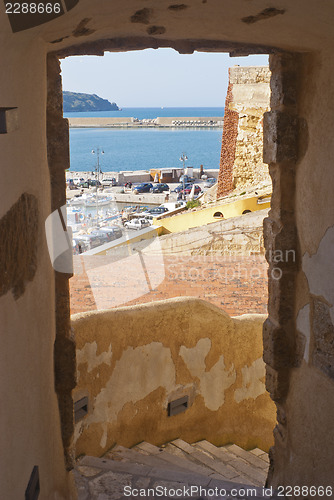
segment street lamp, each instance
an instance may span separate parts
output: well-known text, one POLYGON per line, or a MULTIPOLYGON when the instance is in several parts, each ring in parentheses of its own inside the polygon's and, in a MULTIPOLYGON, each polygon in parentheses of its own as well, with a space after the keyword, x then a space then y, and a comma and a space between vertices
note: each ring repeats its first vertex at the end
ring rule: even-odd
POLYGON ((104 152, 102 149, 101 151, 99 147, 95 149, 97 150, 92 150, 91 153, 97 155, 97 164, 95 165, 94 172, 92 172, 93 176, 95 171, 96 191, 96 223, 99 228, 98 219, 98 192, 99 174, 103 172, 102 171, 100 167, 100 163, 99 156, 100 154, 104 154, 104 152))
POLYGON ((184 182, 185 176, 185 163, 188 159, 188 158, 184 152, 183 152, 179 160, 183 162, 183 197, 185 200, 185 190, 184 192, 185 186, 185 180, 184 182))

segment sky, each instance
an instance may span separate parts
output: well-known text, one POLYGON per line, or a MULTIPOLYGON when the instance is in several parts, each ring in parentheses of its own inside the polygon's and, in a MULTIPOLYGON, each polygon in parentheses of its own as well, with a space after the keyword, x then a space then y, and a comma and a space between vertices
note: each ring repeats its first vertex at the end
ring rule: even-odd
POLYGON ((260 55, 237 58, 230 58, 228 54, 222 53, 208 53, 196 52, 191 55, 180 54, 172 49, 165 48, 129 52, 107 53, 102 57, 96 56, 78 56, 65 58, 61 64, 62 68, 63 90, 95 94, 117 104, 120 107, 217 107, 224 106, 228 81, 228 68, 237 65, 243 66, 262 65, 268 65, 268 56, 260 55))

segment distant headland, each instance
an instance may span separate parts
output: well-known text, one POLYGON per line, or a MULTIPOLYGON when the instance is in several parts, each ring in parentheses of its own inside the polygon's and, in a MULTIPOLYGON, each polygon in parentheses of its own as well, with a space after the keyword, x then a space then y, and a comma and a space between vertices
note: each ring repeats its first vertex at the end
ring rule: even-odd
POLYGON ((63 91, 63 112, 76 112, 99 111, 117 111, 120 109, 115 102, 111 103, 106 99, 101 98, 95 94, 75 93, 76 92, 63 91))

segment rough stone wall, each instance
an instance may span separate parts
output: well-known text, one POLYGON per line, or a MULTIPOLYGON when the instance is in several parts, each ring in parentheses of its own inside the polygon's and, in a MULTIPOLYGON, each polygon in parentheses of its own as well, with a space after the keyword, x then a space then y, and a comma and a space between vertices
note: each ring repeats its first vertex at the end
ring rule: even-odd
MULTIPOLYGON (((56 337, 54 347, 55 386, 57 392, 66 467, 69 471, 73 466, 74 452, 72 442, 74 428, 73 415, 73 401, 71 392, 76 383, 76 377, 75 342, 71 331, 70 322, 69 279, 71 275, 55 271, 55 303, 56 337)), ((68 121, 63 118, 62 93, 62 85, 60 73, 60 64, 58 58, 54 55, 49 55, 47 60, 48 80, 47 111, 47 133, 48 141, 47 148, 51 185, 51 208, 52 212, 66 205, 66 194, 65 171, 69 166, 69 138, 68 121)))
MULTIPOLYGON (((269 280, 269 320, 265 323, 264 334, 265 360, 267 364, 267 387, 276 403, 278 424, 275 430, 275 446, 271 453, 270 484, 298 485, 313 486, 312 498, 322 498, 327 487, 334 489, 333 467, 334 459, 334 434, 332 430, 332 416, 334 412, 334 377, 333 373, 334 317, 333 311, 334 297, 333 235, 334 219, 333 187, 334 175, 332 164, 334 144, 326 135, 334 128, 333 109, 333 83, 330 78, 334 70, 329 51, 321 55, 288 56, 274 56, 270 62, 272 73, 272 112, 265 116, 265 157, 269 164, 273 182, 272 208, 265 229, 265 241, 267 248, 296 249, 296 261, 286 260, 280 264, 283 274, 281 280, 269 280)), ((333 496, 329 489, 325 495, 333 496)))
POLYGON ((74 393, 77 400, 87 395, 89 399, 88 415, 77 423, 75 428, 76 454, 101 455, 115 443, 125 446, 132 446, 143 440, 159 445, 179 437, 191 443, 205 438, 217 445, 233 442, 246 448, 259 447, 265 450, 272 444, 272 432, 275 416, 275 407, 265 389, 265 371, 262 356, 262 343, 261 332, 264 315, 247 315, 231 318, 223 311, 205 301, 187 297, 106 311, 91 312, 72 316, 72 325, 77 339, 78 385, 74 393), (189 405, 186 411, 171 417, 167 416, 167 403, 188 395, 189 405))
POLYGON ((269 164, 273 185, 272 207, 268 217, 264 222, 264 235, 267 257, 280 251, 281 257, 278 263, 269 258, 269 287, 268 318, 265 322, 263 331, 264 357, 266 364, 266 386, 277 407, 277 424, 274 431, 275 447, 271 449, 268 483, 272 485, 285 484, 307 484, 309 479, 299 477, 299 481, 290 476, 289 483, 284 475, 285 464, 289 459, 290 467, 295 468, 291 464, 291 422, 294 418, 288 407, 287 399, 292 390, 291 381, 292 373, 302 362, 305 339, 296 334, 295 307, 297 298, 296 291, 297 276, 300 264, 300 258, 296 223, 295 202, 295 184, 296 168, 303 153, 298 144, 304 125, 302 118, 298 116, 298 73, 301 61, 299 56, 291 54, 283 54, 270 57, 270 67, 272 72, 271 85, 271 111, 264 115, 264 160, 269 164))
POLYGON ((220 169, 218 184, 217 199, 233 189, 251 185, 271 184, 268 167, 263 161, 263 113, 269 110, 270 88, 269 89, 270 73, 268 67, 234 67, 229 69, 229 85, 226 100, 220 169))
MULTIPOLYGON (((233 188, 233 167, 235 159, 236 140, 238 133, 238 121, 239 117, 237 112, 232 110, 230 107, 233 98, 232 93, 232 83, 229 82, 225 104, 224 123, 222 139, 222 143, 220 163, 220 169, 218 177, 217 199, 231 191, 233 188)), ((231 73, 231 67, 229 70, 229 76, 231 73)))

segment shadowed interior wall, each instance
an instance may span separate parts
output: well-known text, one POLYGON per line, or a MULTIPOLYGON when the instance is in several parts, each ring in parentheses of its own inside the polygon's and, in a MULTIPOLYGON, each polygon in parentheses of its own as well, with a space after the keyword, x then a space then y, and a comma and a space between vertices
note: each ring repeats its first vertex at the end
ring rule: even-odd
POLYGON ((65 472, 59 413, 56 393, 53 361, 55 334, 55 307, 54 274, 48 252, 44 226, 45 220, 51 211, 50 181, 46 151, 47 144, 46 129, 46 58, 45 47, 38 40, 25 44, 13 35, 5 37, 1 27, 0 43, 2 48, 0 56, 0 68, 6 68, 0 83, 0 96, 2 105, 17 108, 16 125, 0 135, 1 155, 1 186, 0 209, 1 247, 1 274, 0 320, 1 330, 0 368, 0 387, 2 406, 0 414, 0 469, 1 497, 7 500, 23 499, 34 466, 38 466, 40 482, 40 500, 52 499, 67 500, 75 498, 71 476, 65 472))
MULTIPOLYGON (((269 319, 264 332, 265 359, 269 365, 267 377, 267 387, 276 403, 278 410, 278 424, 275 431, 275 446, 272 452, 272 471, 269 476, 271 484, 295 484, 333 487, 334 439, 332 424, 334 394, 333 357, 334 328, 333 259, 333 198, 332 193, 334 181, 332 162, 334 143, 327 133, 333 129, 333 82, 334 66, 325 49, 323 54, 281 58, 271 61, 273 95, 271 105, 273 112, 265 128, 265 138, 272 139, 265 145, 268 155, 266 159, 270 166, 275 192, 266 232, 271 226, 269 237, 271 248, 279 247, 295 248, 297 252, 296 264, 287 259, 279 265, 284 275, 279 286, 269 285, 269 319)), ((321 489, 316 492, 316 498, 321 498, 321 489)))

